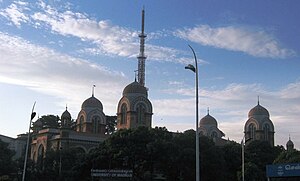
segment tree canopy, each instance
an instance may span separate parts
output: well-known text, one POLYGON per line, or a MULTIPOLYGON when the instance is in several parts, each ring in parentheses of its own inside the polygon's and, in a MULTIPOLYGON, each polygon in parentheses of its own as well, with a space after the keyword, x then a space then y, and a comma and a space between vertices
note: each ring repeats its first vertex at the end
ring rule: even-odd
MULTIPOLYGON (((154 180, 158 176, 163 177, 167 180, 195 180, 195 139, 196 134, 194 130, 188 130, 182 133, 169 132, 165 127, 158 127, 151 129, 143 127, 133 129, 125 129, 116 131, 111 133, 110 137, 100 144, 97 148, 86 154, 70 148, 70 149, 54 151, 46 151, 46 157, 31 165, 30 163, 28 177, 32 180, 91 180, 91 169, 102 169, 109 170, 116 169, 133 170, 133 180, 154 180)), ((241 180, 241 145, 233 141, 229 141, 221 147, 215 145, 211 139, 202 135, 200 138, 200 171, 201 181, 214 181, 216 180, 229 181, 241 180)), ((245 147, 245 176, 246 180, 265 180, 265 165, 275 163, 299 162, 300 158, 299 151, 286 152, 282 146, 273 147, 266 142, 254 141, 245 147)), ((4 148, 6 144, 0 144, 4 145, 0 156, 4 155, 2 152, 6 151, 8 155, 5 159, 9 158, 11 153, 4 148)), ((51 116, 52 120, 58 120, 51 116)))
POLYGON ((0 177, 6 175, 8 176, 12 174, 14 171, 16 167, 15 163, 12 159, 13 155, 14 157, 15 152, 9 149, 8 146, 9 144, 5 142, 3 142, 0 138, 0 177))

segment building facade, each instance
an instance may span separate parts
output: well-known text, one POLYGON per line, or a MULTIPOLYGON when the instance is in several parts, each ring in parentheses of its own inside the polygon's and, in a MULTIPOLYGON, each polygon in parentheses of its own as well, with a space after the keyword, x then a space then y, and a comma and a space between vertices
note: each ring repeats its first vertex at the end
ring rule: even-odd
POLYGON ((123 91, 123 96, 120 100, 118 104, 117 117, 117 129, 123 129, 136 128, 140 126, 144 126, 150 128, 151 128, 152 120, 152 105, 148 98, 148 94, 146 88, 136 81, 135 81, 125 87, 123 91))
POLYGON ((66 109, 60 117, 61 124, 59 128, 53 128, 43 124, 39 118, 35 123, 34 121, 34 128, 32 136, 31 149, 31 159, 36 161, 40 158, 44 157, 46 152, 50 150, 58 151, 64 149, 75 149, 77 153, 87 153, 98 146, 103 141, 108 138, 108 134, 106 134, 106 117, 103 111, 103 107, 101 102, 92 94, 92 97, 88 98, 82 103, 81 110, 78 114, 78 117, 74 123, 71 116, 66 107, 66 109))
POLYGON ((244 133, 246 145, 255 140, 263 141, 267 141, 271 146, 274 146, 274 135, 275 131, 274 130, 274 126, 271 120, 270 119, 270 115, 267 109, 260 105, 259 101, 258 100, 258 104, 249 111, 248 115, 248 119, 245 124, 244 129, 244 133))
POLYGON ((212 139, 214 143, 218 146, 222 146, 222 145, 226 144, 227 140, 223 139, 222 137, 226 136, 225 135, 218 127, 218 123, 216 119, 212 116, 209 113, 209 108, 207 111, 207 115, 202 118, 201 117, 199 128, 199 134, 203 136, 207 136, 208 138, 212 139))
POLYGON ((15 151, 15 155, 13 157, 15 160, 20 158, 24 155, 25 151, 25 148, 27 140, 28 134, 20 134, 16 137, 18 138, 7 137, 9 136, 0 135, 0 140, 2 140, 4 142, 8 143, 8 148, 11 150, 15 151))
POLYGON ((120 100, 118 104, 117 113, 117 129, 125 129, 136 128, 140 126, 151 128, 152 120, 152 105, 148 97, 148 90, 145 86, 145 63, 146 57, 144 51, 146 34, 144 32, 144 22, 145 12, 143 9, 142 14, 142 24, 141 33, 139 34, 140 40, 140 50, 138 58, 137 56, 138 62, 138 81, 136 80, 125 87, 123 91, 123 96, 120 100))

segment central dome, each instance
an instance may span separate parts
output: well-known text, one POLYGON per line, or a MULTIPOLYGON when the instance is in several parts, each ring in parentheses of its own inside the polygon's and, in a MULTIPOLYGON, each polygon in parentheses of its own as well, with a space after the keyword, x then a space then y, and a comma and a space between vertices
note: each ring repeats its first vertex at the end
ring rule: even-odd
POLYGON ((139 83, 135 81, 125 87, 123 91, 123 96, 125 96, 129 94, 136 94, 134 93, 142 94, 146 96, 147 96, 147 89, 139 83))
POLYGON ((217 123, 216 119, 208 114, 200 120, 200 126, 213 126, 217 127, 217 123))
POLYGON ((248 118, 258 115, 266 116, 269 117, 269 113, 267 109, 262 106, 258 104, 258 105, 251 109, 248 114, 248 118))
POLYGON ((96 98, 93 96, 89 98, 84 101, 81 107, 83 108, 81 109, 88 108, 93 108, 97 107, 101 109, 102 110, 103 110, 103 106, 101 102, 96 98))

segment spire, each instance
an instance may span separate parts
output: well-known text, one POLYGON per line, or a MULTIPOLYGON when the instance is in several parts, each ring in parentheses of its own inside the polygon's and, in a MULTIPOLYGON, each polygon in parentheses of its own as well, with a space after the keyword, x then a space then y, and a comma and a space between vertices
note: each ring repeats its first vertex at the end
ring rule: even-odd
POLYGON ((138 81, 143 87, 145 84, 145 63, 146 57, 144 53, 144 48, 145 40, 146 36, 144 32, 144 28, 145 20, 144 22, 145 16, 145 11, 143 7, 142 14, 142 18, 141 33, 139 34, 140 42, 140 50, 138 58, 138 81))
POLYGON ((258 97, 258 105, 260 105, 259 98, 259 94, 258 97))
POLYGON ((135 75, 135 82, 137 82, 137 74, 138 70, 136 70, 134 71, 135 75))
POLYGON ((209 107, 207 107, 207 115, 209 115, 209 107))
POLYGON ((66 111, 68 107, 67 108, 67 103, 66 106, 66 111))
POLYGON ((93 85, 92 90, 92 97, 94 97, 94 89, 96 86, 97 85, 93 85))

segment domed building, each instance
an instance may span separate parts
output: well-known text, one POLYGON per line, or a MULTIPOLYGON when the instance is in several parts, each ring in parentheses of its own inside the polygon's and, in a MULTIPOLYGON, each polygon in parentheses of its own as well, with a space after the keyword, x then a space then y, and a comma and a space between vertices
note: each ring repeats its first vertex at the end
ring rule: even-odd
POLYGON ((287 151, 292 151, 294 148, 294 143, 292 142, 290 136, 289 139, 287 143, 286 144, 287 151))
POLYGON ((82 103, 81 110, 78 114, 76 122, 76 131, 79 132, 84 132, 89 133, 100 134, 104 135, 106 130, 106 117, 104 113, 103 112, 103 106, 101 102, 96 98, 94 96, 94 92, 91 97, 87 99, 82 103))
POLYGON ((226 141, 221 138, 225 136, 225 135, 219 128, 218 130, 218 125, 217 121, 214 117, 209 114, 209 110, 208 108, 207 115, 200 120, 199 130, 199 134, 205 136, 209 137, 210 138, 218 145, 220 145, 220 143, 226 141))
POLYGON ((257 140, 263 141, 267 141, 272 146, 274 146, 274 126, 271 120, 270 119, 270 115, 267 109, 260 105, 258 100, 258 104, 249 111, 248 115, 248 119, 245 124, 244 128, 245 140, 249 141, 246 141, 246 145, 252 141, 257 140))
POLYGON ((152 120, 152 105, 148 98, 148 91, 145 85, 145 63, 146 57, 144 53, 144 46, 146 35, 144 32, 144 9, 142 12, 142 30, 139 35, 140 39, 140 51, 138 57, 137 56, 138 62, 138 82, 136 80, 125 87, 123 91, 123 95, 118 104, 117 111, 117 129, 125 129, 136 128, 142 126, 146 127, 151 128, 152 120))
POLYGON ((144 33, 144 9, 142 12, 142 31, 139 35, 140 39, 140 52, 138 56, 138 80, 131 83, 124 88, 122 97, 118 103, 117 116, 106 116, 103 111, 103 106, 100 100, 97 99, 94 95, 94 89, 95 85, 93 86, 92 95, 82 103, 80 111, 75 122, 73 122, 71 115, 67 109, 62 113, 60 121, 61 125, 59 128, 59 125, 58 119, 54 121, 57 126, 55 127, 44 127, 42 122, 38 120, 34 123, 36 128, 34 131, 31 146, 31 159, 35 161, 41 158, 45 157, 45 153, 50 150, 57 151, 63 149, 75 148, 77 153, 87 153, 98 146, 102 142, 109 137, 108 133, 111 124, 107 123, 113 123, 117 118, 117 129, 125 129, 136 128, 142 126, 151 128, 152 120, 152 105, 148 98, 148 90, 145 86, 145 63, 146 57, 144 54, 144 44, 146 36, 144 33))
POLYGON ((61 117, 61 127, 64 128, 71 129, 72 120, 71 115, 67 109, 67 106, 66 109, 62 114, 61 117))
POLYGON ((87 153, 98 146, 102 142, 109 136, 106 133, 106 116, 103 112, 103 106, 101 102, 94 96, 94 89, 91 97, 87 99, 82 103, 81 110, 78 114, 75 124, 72 119, 71 115, 67 109, 62 113, 60 120, 60 127, 45 127, 39 118, 33 125, 37 129, 33 129, 33 133, 31 147, 31 159, 35 161, 35 162, 44 157, 47 151, 52 150, 57 150, 75 148, 78 153, 87 153))
POLYGON ((144 126, 150 128, 151 128, 152 118, 152 105, 148 98, 147 88, 143 86, 135 80, 135 81, 126 86, 123 91, 123 96, 120 100, 118 104, 117 115, 117 129, 123 129, 136 128, 140 126, 144 126))

